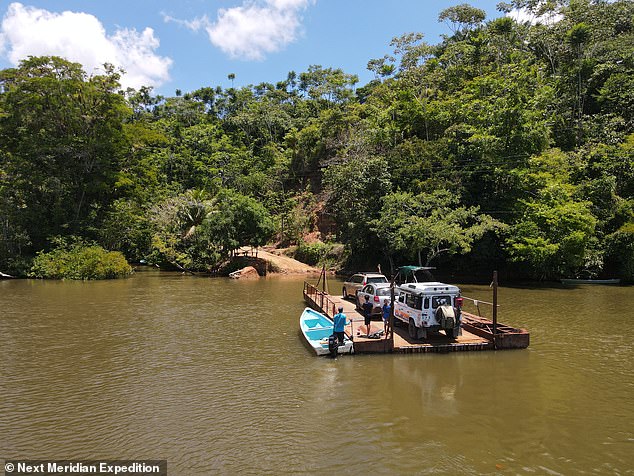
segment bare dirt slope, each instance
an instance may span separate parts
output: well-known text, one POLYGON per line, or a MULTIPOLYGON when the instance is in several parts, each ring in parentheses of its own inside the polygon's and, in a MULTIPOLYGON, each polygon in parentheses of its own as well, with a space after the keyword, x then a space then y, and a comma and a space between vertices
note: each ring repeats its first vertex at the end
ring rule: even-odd
MULTIPOLYGON (((271 262, 273 266, 277 269, 279 273, 288 274, 319 273, 321 270, 286 256, 268 251, 258 247, 257 252, 257 258, 271 262)), ((250 257, 253 256, 254 251, 249 248, 243 248, 239 251, 248 253, 250 257)))

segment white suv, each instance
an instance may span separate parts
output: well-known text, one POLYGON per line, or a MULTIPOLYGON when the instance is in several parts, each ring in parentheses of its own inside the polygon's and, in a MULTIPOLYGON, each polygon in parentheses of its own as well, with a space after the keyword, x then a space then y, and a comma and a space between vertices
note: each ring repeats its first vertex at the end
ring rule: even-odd
POLYGON ((342 290, 342 295, 344 299, 350 296, 355 296, 357 291, 361 290, 366 285, 370 283, 389 283, 388 279, 382 274, 376 273, 363 272, 361 273, 357 273, 351 276, 344 282, 342 290))
POLYGON ((408 333, 412 339, 424 339, 432 335, 437 335, 441 329, 451 339, 455 339, 462 334, 461 325, 461 312, 462 300, 459 287, 438 282, 425 282, 423 283, 407 283, 396 288, 397 298, 395 303, 394 314, 395 319, 399 320, 408 325, 408 333))

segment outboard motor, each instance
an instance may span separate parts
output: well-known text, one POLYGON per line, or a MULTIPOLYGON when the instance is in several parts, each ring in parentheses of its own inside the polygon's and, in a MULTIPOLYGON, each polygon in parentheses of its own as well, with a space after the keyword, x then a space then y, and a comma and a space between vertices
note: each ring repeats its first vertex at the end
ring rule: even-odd
POLYGON ((329 352, 331 357, 335 358, 336 357, 338 352, 339 342, 335 334, 333 334, 329 336, 328 341, 328 346, 329 352))

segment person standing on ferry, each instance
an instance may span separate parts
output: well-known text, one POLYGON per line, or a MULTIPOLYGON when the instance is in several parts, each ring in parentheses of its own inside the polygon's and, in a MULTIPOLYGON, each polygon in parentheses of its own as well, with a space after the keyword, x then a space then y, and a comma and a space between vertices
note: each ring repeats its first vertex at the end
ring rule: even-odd
POLYGON ((338 341, 342 346, 344 342, 344 335, 345 337, 344 331, 345 327, 349 322, 347 321, 347 317, 343 312, 343 307, 338 307, 338 313, 333 317, 334 325, 333 331, 338 340, 338 341))
POLYGON ((362 306, 364 317, 364 322, 366 326, 367 330, 367 336, 371 335, 370 334, 371 322, 371 317, 374 306, 370 299, 368 295, 365 296, 365 301, 362 306))

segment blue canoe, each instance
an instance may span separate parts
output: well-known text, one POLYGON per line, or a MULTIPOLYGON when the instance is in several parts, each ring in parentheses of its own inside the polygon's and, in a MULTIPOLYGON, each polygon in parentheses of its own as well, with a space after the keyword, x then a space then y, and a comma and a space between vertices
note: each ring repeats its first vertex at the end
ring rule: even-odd
MULTIPOLYGON (((326 316, 308 307, 305 308, 300 317, 300 329, 305 339, 309 345, 314 350, 317 355, 329 355, 328 339, 333 333, 333 321, 326 316)), ((346 336, 344 343, 338 347, 338 354, 349 353, 353 353, 353 342, 346 336)))

